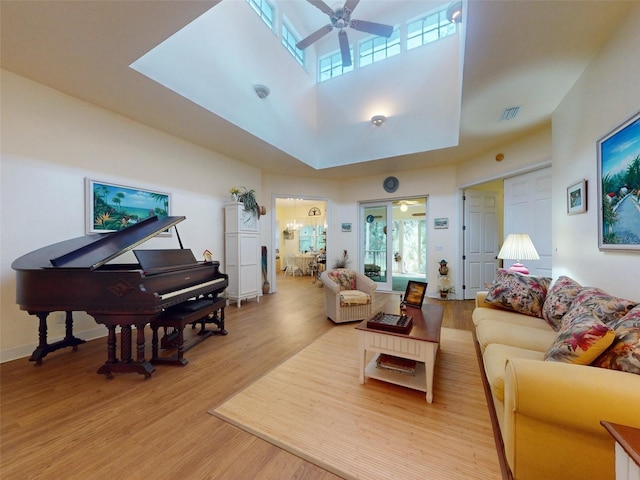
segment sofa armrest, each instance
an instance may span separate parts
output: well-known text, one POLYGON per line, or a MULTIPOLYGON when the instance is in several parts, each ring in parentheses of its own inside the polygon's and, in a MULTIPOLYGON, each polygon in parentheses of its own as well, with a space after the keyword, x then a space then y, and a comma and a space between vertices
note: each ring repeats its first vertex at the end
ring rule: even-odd
POLYGON ((613 470, 614 455, 611 440, 600 424, 601 420, 639 427, 638 405, 640 405, 640 375, 595 367, 517 358, 507 360, 505 373, 503 439, 507 459, 515 478, 580 478, 580 472, 590 472, 593 478, 608 478, 613 470))

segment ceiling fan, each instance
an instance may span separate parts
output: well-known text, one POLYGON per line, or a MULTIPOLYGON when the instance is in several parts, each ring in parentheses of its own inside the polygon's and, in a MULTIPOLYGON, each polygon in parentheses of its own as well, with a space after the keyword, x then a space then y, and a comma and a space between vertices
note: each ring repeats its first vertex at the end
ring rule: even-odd
POLYGON ((355 30, 389 38, 394 30, 392 26, 361 20, 351 19, 351 14, 358 4, 360 0, 347 0, 342 8, 332 9, 322 0, 306 0, 310 3, 329 16, 330 22, 296 44, 296 47, 303 50, 323 37, 336 28, 340 30, 338 36, 343 66, 351 66, 352 63, 347 33, 345 29, 349 27, 355 30))

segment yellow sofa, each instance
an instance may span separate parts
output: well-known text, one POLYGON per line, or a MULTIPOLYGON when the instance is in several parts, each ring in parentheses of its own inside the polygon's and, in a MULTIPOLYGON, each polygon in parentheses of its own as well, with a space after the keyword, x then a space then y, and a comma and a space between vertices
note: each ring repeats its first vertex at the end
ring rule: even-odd
POLYGON ((614 441, 600 424, 602 420, 640 428, 640 375, 597 367, 550 361, 545 361, 545 353, 556 337, 556 333, 544 319, 505 310, 484 301, 488 292, 479 292, 477 296, 473 317, 484 373, 490 392, 490 408, 495 409, 497 424, 496 435, 503 446, 510 477, 520 480, 615 479, 614 441))

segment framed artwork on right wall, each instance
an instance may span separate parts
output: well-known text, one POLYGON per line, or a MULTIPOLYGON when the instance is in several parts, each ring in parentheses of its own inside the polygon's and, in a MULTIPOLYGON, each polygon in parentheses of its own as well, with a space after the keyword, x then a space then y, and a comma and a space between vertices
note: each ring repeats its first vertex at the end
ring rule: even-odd
POLYGON ((640 250, 640 111, 625 122, 597 141, 598 177, 598 241, 600 250, 640 250))

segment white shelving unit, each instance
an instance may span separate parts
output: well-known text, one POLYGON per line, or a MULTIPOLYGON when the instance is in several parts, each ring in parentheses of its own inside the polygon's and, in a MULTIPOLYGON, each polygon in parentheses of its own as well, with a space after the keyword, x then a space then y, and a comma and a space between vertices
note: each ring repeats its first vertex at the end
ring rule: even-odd
POLYGON ((241 307, 241 301, 250 298, 254 298, 258 301, 261 294, 260 282, 261 268, 261 256, 257 215, 253 212, 246 212, 243 203, 235 202, 225 205, 225 271, 229 276, 229 284, 227 288, 227 298, 237 301, 237 306, 241 307))

